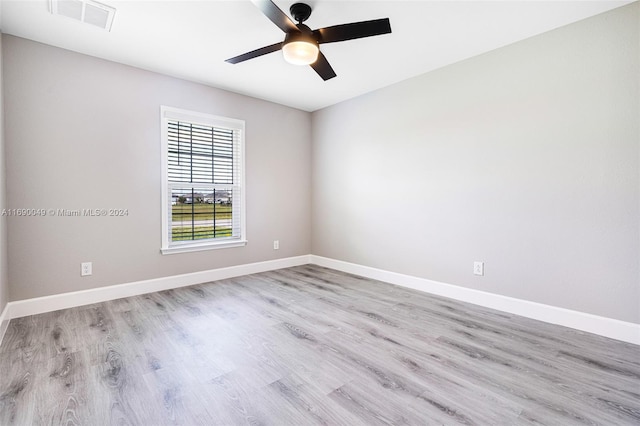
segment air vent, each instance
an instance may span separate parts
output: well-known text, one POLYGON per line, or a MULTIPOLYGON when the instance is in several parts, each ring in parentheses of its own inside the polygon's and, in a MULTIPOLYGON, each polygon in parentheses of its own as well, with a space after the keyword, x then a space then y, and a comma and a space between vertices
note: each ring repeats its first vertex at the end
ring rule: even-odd
POLYGON ((50 10, 52 14, 65 16, 110 31, 115 13, 115 8, 92 0, 50 0, 50 10))

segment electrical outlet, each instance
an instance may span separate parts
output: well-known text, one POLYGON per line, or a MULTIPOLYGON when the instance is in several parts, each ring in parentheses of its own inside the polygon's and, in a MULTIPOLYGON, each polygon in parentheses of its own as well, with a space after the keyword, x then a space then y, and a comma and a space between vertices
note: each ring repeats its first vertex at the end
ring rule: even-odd
POLYGON ((274 250, 278 250, 279 248, 279 240, 274 240, 273 243, 273 248, 274 250))
POLYGON ((474 263, 474 270, 473 268, 474 275, 484 276, 484 262, 481 262, 477 261, 475 262, 474 263))
POLYGON ((85 262, 81 263, 81 276, 87 276, 92 275, 92 262, 85 262))

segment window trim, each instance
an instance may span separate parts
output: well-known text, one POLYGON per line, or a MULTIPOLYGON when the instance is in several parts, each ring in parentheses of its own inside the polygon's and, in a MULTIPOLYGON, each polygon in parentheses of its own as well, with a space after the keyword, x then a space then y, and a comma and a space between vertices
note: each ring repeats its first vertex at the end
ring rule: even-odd
POLYGON ((162 237, 160 250, 163 255, 234 247, 241 247, 247 245, 246 233, 245 144, 245 121, 162 105, 160 109, 161 114, 161 185, 162 237), (236 238, 225 238, 218 241, 211 239, 207 240, 185 241, 172 244, 169 237, 171 231, 169 218, 171 214, 170 204, 171 197, 168 176, 168 120, 177 120, 209 126, 230 129, 239 132, 239 144, 240 210, 240 236, 236 238))

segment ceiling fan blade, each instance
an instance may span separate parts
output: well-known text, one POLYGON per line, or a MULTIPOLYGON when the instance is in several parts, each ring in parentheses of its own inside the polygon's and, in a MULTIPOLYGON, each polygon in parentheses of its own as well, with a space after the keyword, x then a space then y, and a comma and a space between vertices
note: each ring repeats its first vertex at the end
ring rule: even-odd
POLYGON ((285 13, 274 3, 270 0, 251 0, 254 5, 260 9, 262 13, 284 32, 287 33, 293 31, 298 31, 297 27, 285 13))
POLYGON ((268 46, 263 47, 226 60, 224 61, 226 62, 234 64, 248 60, 280 50, 282 46, 282 42, 280 42, 275 44, 268 46))
POLYGON ((313 33, 319 43, 331 43, 384 34, 391 33, 390 22, 388 18, 345 24, 317 29, 313 33))
POLYGON ((322 52, 319 52, 318 57, 316 61, 310 65, 324 81, 325 81, 337 76, 335 72, 322 52))

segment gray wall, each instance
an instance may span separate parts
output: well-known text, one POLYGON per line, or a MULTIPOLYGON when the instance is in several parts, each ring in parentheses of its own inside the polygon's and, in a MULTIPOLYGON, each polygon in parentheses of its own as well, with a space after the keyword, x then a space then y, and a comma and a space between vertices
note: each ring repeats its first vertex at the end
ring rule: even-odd
POLYGON ((129 217, 9 217, 8 224, 10 299, 16 300, 267 260, 310 254, 310 117, 308 113, 282 106, 5 35, 3 40, 5 121, 8 203, 11 208, 127 208, 129 217), (160 104, 246 120, 246 141, 247 247, 161 256, 160 154, 160 104), (80 262, 93 261, 93 276, 80 278, 80 262), (273 251, 273 239, 280 239, 280 251, 273 251))
POLYGON ((631 322, 640 323, 639 104, 639 3, 627 6, 412 79, 314 113, 312 117, 312 250, 313 254, 631 322), (485 261, 485 277, 471 274, 474 260, 485 261))
MULTIPOLYGON (((2 50, 3 40, 4 36, 0 32, 0 211, 6 208, 6 183, 5 160, 4 118, 3 105, 3 86, 2 82, 3 78, 2 67, 3 69, 2 50)), ((0 216, 0 315, 9 300, 8 274, 7 263, 7 223, 6 216, 0 216)), ((2 333, 2 324, 0 324, 0 336, 2 333)))

